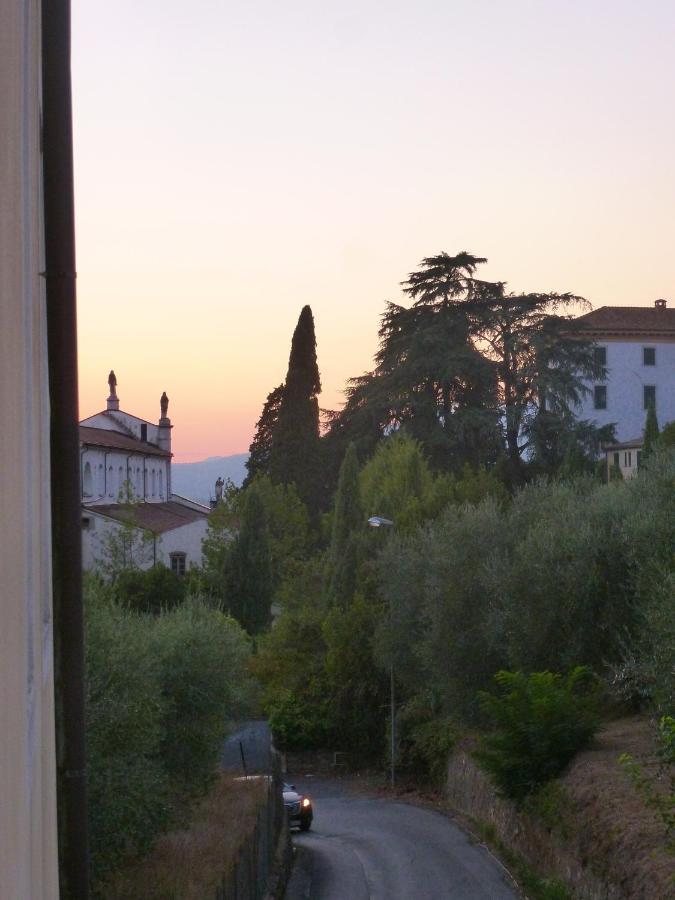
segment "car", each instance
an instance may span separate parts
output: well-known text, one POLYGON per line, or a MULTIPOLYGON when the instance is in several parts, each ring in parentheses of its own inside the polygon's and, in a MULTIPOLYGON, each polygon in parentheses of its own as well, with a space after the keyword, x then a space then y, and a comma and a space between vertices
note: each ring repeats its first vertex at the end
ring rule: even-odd
POLYGON ((283 783, 283 800, 290 826, 297 825, 301 831, 305 832, 309 830, 311 826, 313 817, 313 808, 310 798, 299 793, 293 784, 283 783))

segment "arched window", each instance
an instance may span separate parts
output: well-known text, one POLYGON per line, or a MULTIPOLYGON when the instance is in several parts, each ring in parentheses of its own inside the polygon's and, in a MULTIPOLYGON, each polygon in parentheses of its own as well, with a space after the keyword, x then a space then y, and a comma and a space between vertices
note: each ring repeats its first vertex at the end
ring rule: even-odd
POLYGON ((153 467, 151 474, 151 493, 153 497, 156 496, 156 471, 153 467))
POLYGON ((98 467, 97 486, 97 492, 100 497, 103 497, 105 493, 105 478, 104 467, 101 462, 98 467))
POLYGON ((159 494, 161 500, 164 496, 163 491, 163 473, 162 469, 159 469, 158 473, 159 487, 159 494))
POLYGON ((111 464, 108 469, 107 486, 107 492, 109 497, 114 497, 113 473, 114 471, 111 464))
POLYGON ((122 466, 119 466, 118 471, 118 495, 122 494, 124 487, 124 470, 122 466))
POLYGON ((83 494, 85 497, 89 497, 93 495, 93 485, 92 470, 90 462, 86 461, 84 466, 83 479, 83 494))

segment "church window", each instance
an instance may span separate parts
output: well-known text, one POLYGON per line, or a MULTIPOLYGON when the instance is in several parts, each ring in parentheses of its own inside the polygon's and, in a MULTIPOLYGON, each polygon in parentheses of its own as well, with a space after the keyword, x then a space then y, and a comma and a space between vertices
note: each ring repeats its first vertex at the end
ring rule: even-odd
POLYGON ((114 497, 113 474, 113 468, 111 464, 108 469, 107 487, 108 497, 114 497))
POLYGON ((93 485, 92 470, 90 462, 88 461, 84 464, 83 481, 83 492, 84 496, 89 497, 93 495, 93 485))
POLYGON ((163 473, 161 469, 160 469, 158 473, 159 489, 159 495, 162 500, 163 498, 163 473))
POLYGON ((153 497, 156 496, 156 470, 153 468, 151 472, 151 493, 153 497))

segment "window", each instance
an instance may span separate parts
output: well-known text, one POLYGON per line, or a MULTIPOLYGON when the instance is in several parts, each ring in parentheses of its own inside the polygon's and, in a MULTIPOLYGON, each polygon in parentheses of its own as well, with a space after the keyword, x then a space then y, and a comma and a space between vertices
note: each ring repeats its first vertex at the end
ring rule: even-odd
POLYGON ((648 366, 656 366, 655 351, 655 347, 643 347, 643 365, 648 366))
POLYGON ((638 450, 637 450, 636 455, 636 463, 638 468, 640 468, 642 463, 642 451, 638 450))
POLYGON ((91 521, 89 517, 82 517, 81 522, 81 526, 83 531, 92 529, 91 528, 91 521))
POLYGON ((108 479, 107 488, 109 497, 114 497, 113 476, 113 468, 111 464, 108 468, 108 479))
POLYGON ((170 565, 171 571, 180 576, 184 576, 186 572, 186 554, 183 552, 172 552, 170 555, 170 565))
POLYGON ((594 388, 594 409, 607 409, 607 386, 603 385, 596 385, 594 388))
POLYGON ((158 473, 159 491, 160 500, 161 499, 163 499, 163 471, 160 469, 158 473))
POLYGON ((604 366, 607 364, 607 348, 602 346, 594 347, 594 360, 596 364, 604 366))
POLYGON ((648 409, 651 405, 652 406, 656 407, 656 386, 652 385, 645 385, 643 389, 643 401, 644 409, 648 409))
POLYGON ((632 451, 624 451, 624 468, 628 468, 632 467, 632 451))
POLYGON ((617 468, 621 467, 620 466, 620 455, 618 451, 613 453, 613 465, 617 468))
POLYGON ((89 461, 87 461, 84 466, 83 481, 83 492, 84 496, 93 496, 93 481, 91 465, 89 461))

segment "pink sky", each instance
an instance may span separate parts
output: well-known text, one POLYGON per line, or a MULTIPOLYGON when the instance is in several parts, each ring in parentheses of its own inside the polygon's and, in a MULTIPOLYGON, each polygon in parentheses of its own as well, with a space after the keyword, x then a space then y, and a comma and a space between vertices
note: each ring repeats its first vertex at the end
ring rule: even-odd
POLYGON ((638 305, 673 296, 672 236, 675 207, 675 61, 675 8, 669 3, 462 0, 407 2, 255 2, 148 0, 73 0, 74 80, 81 415, 103 408, 109 368, 116 370, 122 407, 146 418, 157 419, 161 391, 169 393, 177 462, 246 451, 266 394, 284 378, 293 328, 305 302, 314 310, 324 407, 337 406, 347 378, 370 368, 385 299, 401 300, 399 283, 424 255, 464 249, 489 258, 483 277, 508 281, 514 290, 572 290, 599 304, 638 305))

